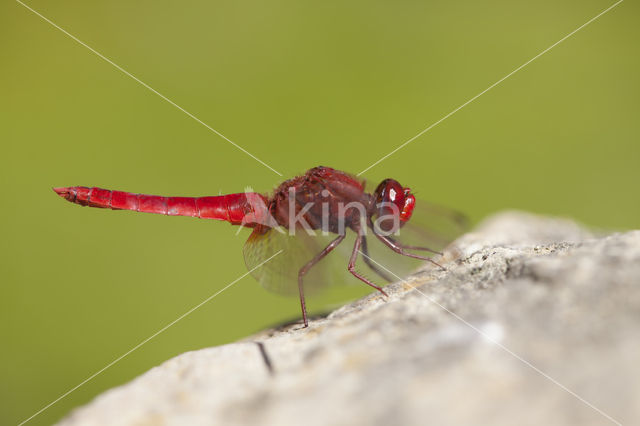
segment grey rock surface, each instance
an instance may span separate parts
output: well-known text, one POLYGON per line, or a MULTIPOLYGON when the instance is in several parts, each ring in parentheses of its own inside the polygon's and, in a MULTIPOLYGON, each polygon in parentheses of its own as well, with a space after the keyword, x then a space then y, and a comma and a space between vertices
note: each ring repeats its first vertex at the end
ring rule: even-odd
POLYGON ((308 330, 296 325, 265 331, 241 342, 182 354, 143 374, 131 382, 100 395, 93 402, 72 412, 60 425, 226 425, 243 424, 276 425, 478 425, 568 425, 640 424, 640 230, 597 237, 571 221, 507 212, 492 217, 457 242, 458 255, 445 254, 447 272, 426 269, 388 287, 388 301, 376 293, 341 308, 324 318, 312 321, 308 330))

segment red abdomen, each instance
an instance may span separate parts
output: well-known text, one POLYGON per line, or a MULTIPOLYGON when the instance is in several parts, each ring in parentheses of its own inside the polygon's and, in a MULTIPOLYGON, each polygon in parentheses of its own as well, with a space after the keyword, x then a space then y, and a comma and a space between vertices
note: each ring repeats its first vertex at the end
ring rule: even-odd
POLYGON ((168 197, 152 195, 138 194, 120 191, 115 191, 92 187, 74 186, 76 187, 53 188, 57 194, 71 202, 85 206, 152 213, 176 216, 188 216, 228 221, 233 224, 251 227, 265 223, 268 212, 265 197, 257 193, 240 193, 217 196, 195 197, 168 197))

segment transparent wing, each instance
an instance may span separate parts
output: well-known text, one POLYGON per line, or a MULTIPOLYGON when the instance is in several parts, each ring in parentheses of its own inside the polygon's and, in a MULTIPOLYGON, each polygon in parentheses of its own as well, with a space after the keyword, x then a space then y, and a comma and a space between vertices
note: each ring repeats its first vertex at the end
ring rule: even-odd
POLYGON ((399 230, 399 235, 391 237, 403 245, 428 248, 434 251, 441 252, 452 242, 468 230, 469 226, 467 217, 459 212, 449 208, 441 206, 421 200, 417 200, 411 219, 399 230))
MULTIPOLYGON (((271 228, 265 232, 256 228, 249 237, 243 248, 246 267, 250 270, 257 268, 251 274, 266 290, 285 295, 298 295, 298 273, 300 269, 317 255, 333 240, 339 235, 335 234, 323 235, 318 231, 314 237, 301 230, 292 235, 285 228, 271 228), (282 252, 258 268, 256 267, 280 251, 282 252)), ((345 258, 343 250, 334 250, 312 267, 304 277, 304 285, 305 295, 311 295, 332 284, 341 283, 346 279, 348 258, 345 258)), ((341 245, 354 244, 346 239, 341 245)))
MULTIPOLYGON (((412 215, 409 221, 402 226, 398 234, 391 237, 404 245, 429 248, 437 252, 441 252, 452 242, 464 233, 469 229, 469 222, 466 216, 462 213, 450 208, 420 199, 417 199, 412 215)), ((369 182, 365 182, 365 189, 370 192, 376 187, 369 182)), ((372 235, 368 238, 374 240, 376 236, 372 235)))
MULTIPOLYGON (((434 204, 418 200, 411 219, 401 227, 397 235, 390 235, 391 239, 411 253, 430 258, 440 264, 445 261, 439 253, 445 252, 448 259, 457 257, 456 248, 450 244, 468 229, 468 222, 464 215, 451 209, 434 204)), ((365 262, 366 252, 362 250, 363 254, 358 261, 360 270, 369 270, 368 276, 378 276, 378 280, 386 278, 391 281, 396 281, 407 276, 422 267, 437 267, 436 265, 424 260, 412 258, 396 253, 378 239, 370 227, 366 235, 369 263, 365 262)))
MULTIPOLYGON (((319 253, 335 238, 337 234, 322 235, 319 231, 314 237, 299 229, 293 236, 285 228, 274 228, 264 231, 256 228, 246 242, 243 250, 246 265, 249 270, 256 268, 252 273, 255 279, 269 291, 286 295, 298 295, 297 283, 299 270, 319 253), (282 252, 258 268, 256 267, 278 253, 281 249, 282 252)), ((398 235, 390 236, 394 241, 407 247, 410 252, 431 258, 437 263, 442 256, 431 252, 417 249, 422 248, 438 251, 453 251, 445 248, 468 228, 466 218, 456 211, 430 203, 418 201, 411 218, 400 230, 398 235)), ((362 246, 356 264, 356 270, 380 286, 401 279, 428 263, 423 260, 410 258, 394 252, 377 238, 371 229, 366 229, 366 247, 362 246)), ((345 240, 334 250, 312 267, 304 277, 304 285, 305 295, 311 295, 331 285, 348 283, 358 285, 366 285, 346 271, 355 238, 354 232, 348 231, 345 240)))

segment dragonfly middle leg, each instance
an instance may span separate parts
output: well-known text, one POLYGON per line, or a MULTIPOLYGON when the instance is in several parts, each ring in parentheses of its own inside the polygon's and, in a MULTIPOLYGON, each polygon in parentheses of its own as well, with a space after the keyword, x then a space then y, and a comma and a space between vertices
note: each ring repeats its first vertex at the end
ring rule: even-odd
POLYGON ((381 288, 362 275, 355 270, 355 265, 357 258, 364 236, 362 228, 357 231, 358 232, 350 259, 348 266, 348 271, 353 275, 368 285, 376 289, 384 295, 387 296, 389 295, 381 288))
POLYGON ((366 236, 362 235, 362 241, 361 248, 362 246, 363 259, 368 266, 372 270, 382 278, 388 282, 392 282, 394 280, 388 274, 372 262, 369 254, 366 236))

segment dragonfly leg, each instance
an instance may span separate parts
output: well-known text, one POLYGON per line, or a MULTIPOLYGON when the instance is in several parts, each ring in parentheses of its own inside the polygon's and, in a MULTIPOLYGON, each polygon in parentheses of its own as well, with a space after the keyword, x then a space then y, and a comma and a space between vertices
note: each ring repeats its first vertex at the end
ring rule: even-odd
POLYGON ((315 256, 300 269, 298 273, 298 284, 301 306, 304 324, 304 328, 308 327, 308 321, 305 302, 303 284, 303 277, 309 270, 343 241, 345 237, 344 233, 343 235, 338 235, 338 237, 333 240, 320 252, 315 256))
POLYGON ((364 253, 363 259, 367 265, 372 270, 382 278, 388 282, 392 282, 393 280, 389 275, 371 261, 368 250, 367 241, 366 236, 362 235, 362 244, 361 244, 363 255, 364 253))
POLYGON ((401 246, 396 242, 388 237, 377 234, 375 234, 377 238, 381 240, 381 241, 395 252, 402 255, 409 257, 428 261, 446 271, 444 267, 430 258, 428 257, 418 255, 405 251, 405 247, 401 246))
POLYGON ((412 250, 427 251, 442 256, 445 255, 441 252, 431 249, 427 247, 415 246, 409 245, 405 245, 387 236, 386 238, 394 243, 398 246, 406 250, 412 250))
POLYGON ((359 229, 358 232, 348 266, 348 271, 353 275, 368 285, 376 289, 384 295, 388 297, 388 295, 382 288, 378 286, 362 275, 358 273, 355 269, 355 265, 357 258, 358 253, 362 244, 363 239, 364 235, 361 229, 359 229))

